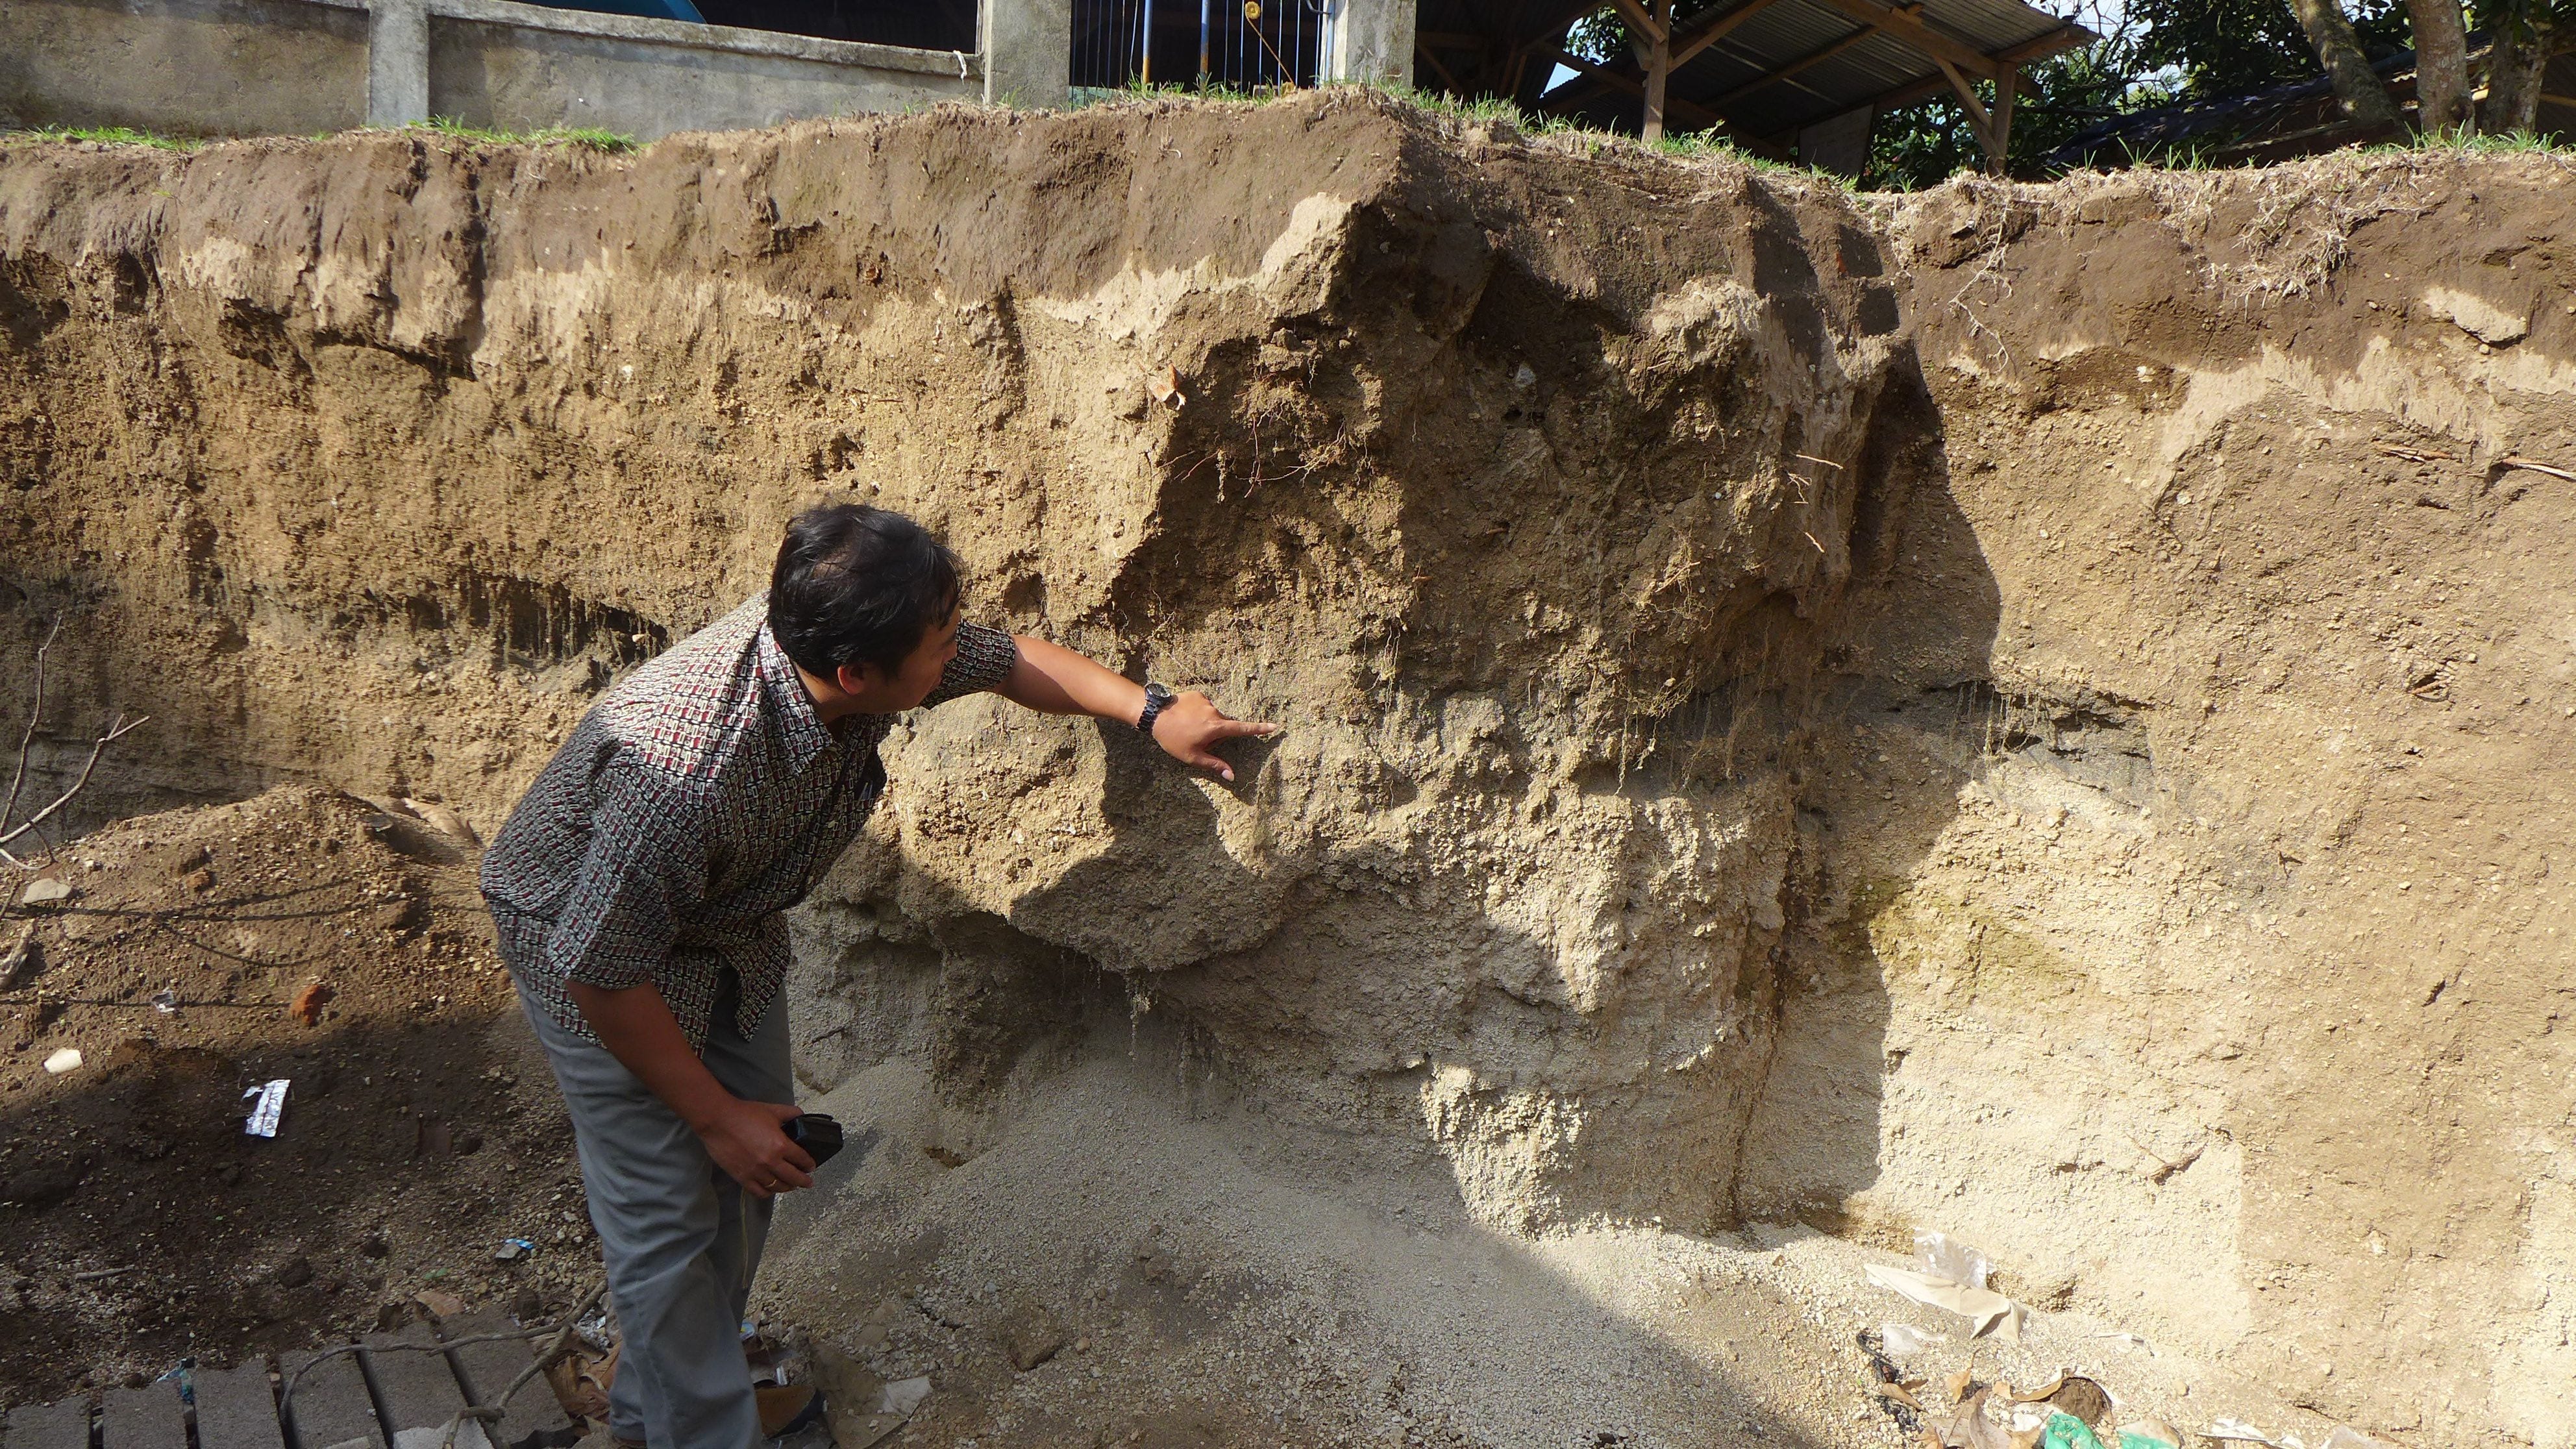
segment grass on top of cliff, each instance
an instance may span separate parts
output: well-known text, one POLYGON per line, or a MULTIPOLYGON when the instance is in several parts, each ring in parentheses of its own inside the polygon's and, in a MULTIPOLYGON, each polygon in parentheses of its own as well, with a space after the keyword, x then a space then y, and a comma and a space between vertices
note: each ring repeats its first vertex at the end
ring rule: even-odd
POLYGON ((471 126, 453 117, 432 117, 427 120, 407 123, 404 130, 424 131, 477 144, 504 145, 564 145, 611 154, 622 154, 636 150, 638 143, 634 136, 595 127, 551 127, 519 132, 471 126))
POLYGON ((2123 144, 2125 164, 2115 169, 2145 172, 2259 171, 2337 155, 2373 157, 2434 155, 2483 156, 2540 155, 2562 157, 2576 156, 2576 149, 2552 134, 2518 131, 2501 133, 2415 133, 2399 138, 2277 161, 2227 157, 2223 147, 2207 142, 2186 142, 2148 149, 2123 144))
POLYGON ((135 145, 180 152, 193 151, 208 143, 200 138, 169 136, 123 126, 90 127, 44 126, 13 133, 8 139, 16 140, 84 142, 113 145, 135 145))

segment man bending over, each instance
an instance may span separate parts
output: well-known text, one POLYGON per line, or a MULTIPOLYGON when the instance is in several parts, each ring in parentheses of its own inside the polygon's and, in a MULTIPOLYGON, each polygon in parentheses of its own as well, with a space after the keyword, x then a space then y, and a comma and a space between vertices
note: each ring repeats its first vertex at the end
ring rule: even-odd
POLYGON ((838 504, 812 509, 790 523, 767 591, 644 666, 591 709, 493 839, 480 875, 505 960, 565 1098, 624 1341, 611 1395, 610 1430, 620 1441, 663 1449, 746 1449, 813 1418, 821 1406, 809 1389, 754 1391, 737 1333, 777 1192, 810 1186, 814 1162, 782 1129, 795 1116, 782 982, 790 959, 783 919, 860 831, 886 784, 878 749, 897 713, 986 689, 1039 712, 1088 715, 1145 730, 1177 760, 1233 778, 1210 746, 1276 726, 1227 718, 1203 695, 1138 685, 1062 647, 961 621, 959 565, 942 543, 901 514, 838 504))

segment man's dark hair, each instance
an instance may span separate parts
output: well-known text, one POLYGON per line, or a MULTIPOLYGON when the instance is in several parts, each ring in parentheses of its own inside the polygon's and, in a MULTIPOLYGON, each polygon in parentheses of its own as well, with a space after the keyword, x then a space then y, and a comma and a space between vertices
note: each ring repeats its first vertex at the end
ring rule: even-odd
POLYGON ((958 560, 940 541, 914 521, 898 513, 856 504, 829 504, 808 509, 790 522, 774 565, 767 617, 777 642, 792 661, 816 675, 831 677, 839 667, 872 664, 889 675, 896 671, 934 625, 943 623, 957 606, 962 590, 958 560))

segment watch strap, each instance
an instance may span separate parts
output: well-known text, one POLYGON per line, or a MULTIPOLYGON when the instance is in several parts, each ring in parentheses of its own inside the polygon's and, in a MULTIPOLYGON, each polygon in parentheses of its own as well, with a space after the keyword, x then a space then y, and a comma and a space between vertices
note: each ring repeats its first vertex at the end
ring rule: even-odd
POLYGON ((1148 683, 1145 687, 1145 704, 1137 721, 1137 729, 1150 736, 1154 725, 1161 712, 1171 703, 1175 696, 1167 687, 1158 683, 1148 683))

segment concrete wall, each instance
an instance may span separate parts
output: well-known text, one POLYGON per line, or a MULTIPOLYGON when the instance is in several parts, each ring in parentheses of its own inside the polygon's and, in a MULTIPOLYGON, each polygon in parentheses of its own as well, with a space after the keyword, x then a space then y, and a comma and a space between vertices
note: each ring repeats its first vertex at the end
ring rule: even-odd
POLYGON ((647 139, 674 131, 760 127, 787 120, 984 98, 978 57, 662 20, 560 10, 499 0, 432 0, 427 64, 430 113, 505 130, 591 125, 647 139))
MULTIPOLYGON (((0 0, 0 121, 19 125, 128 126, 179 135, 307 134, 439 116, 498 130, 591 125, 649 140, 674 131, 755 127, 790 119, 986 99, 983 56, 872 45, 489 0, 379 0, 372 10, 360 0, 0 0)), ((1014 84, 992 99, 1028 105, 1062 105, 1070 12, 1063 0, 990 0, 1015 51, 1004 59, 1014 84)))
POLYGON ((362 125, 367 111, 368 17, 363 8, 288 0, 0 0, 0 118, 21 125, 123 125, 170 134, 310 134, 362 125))

